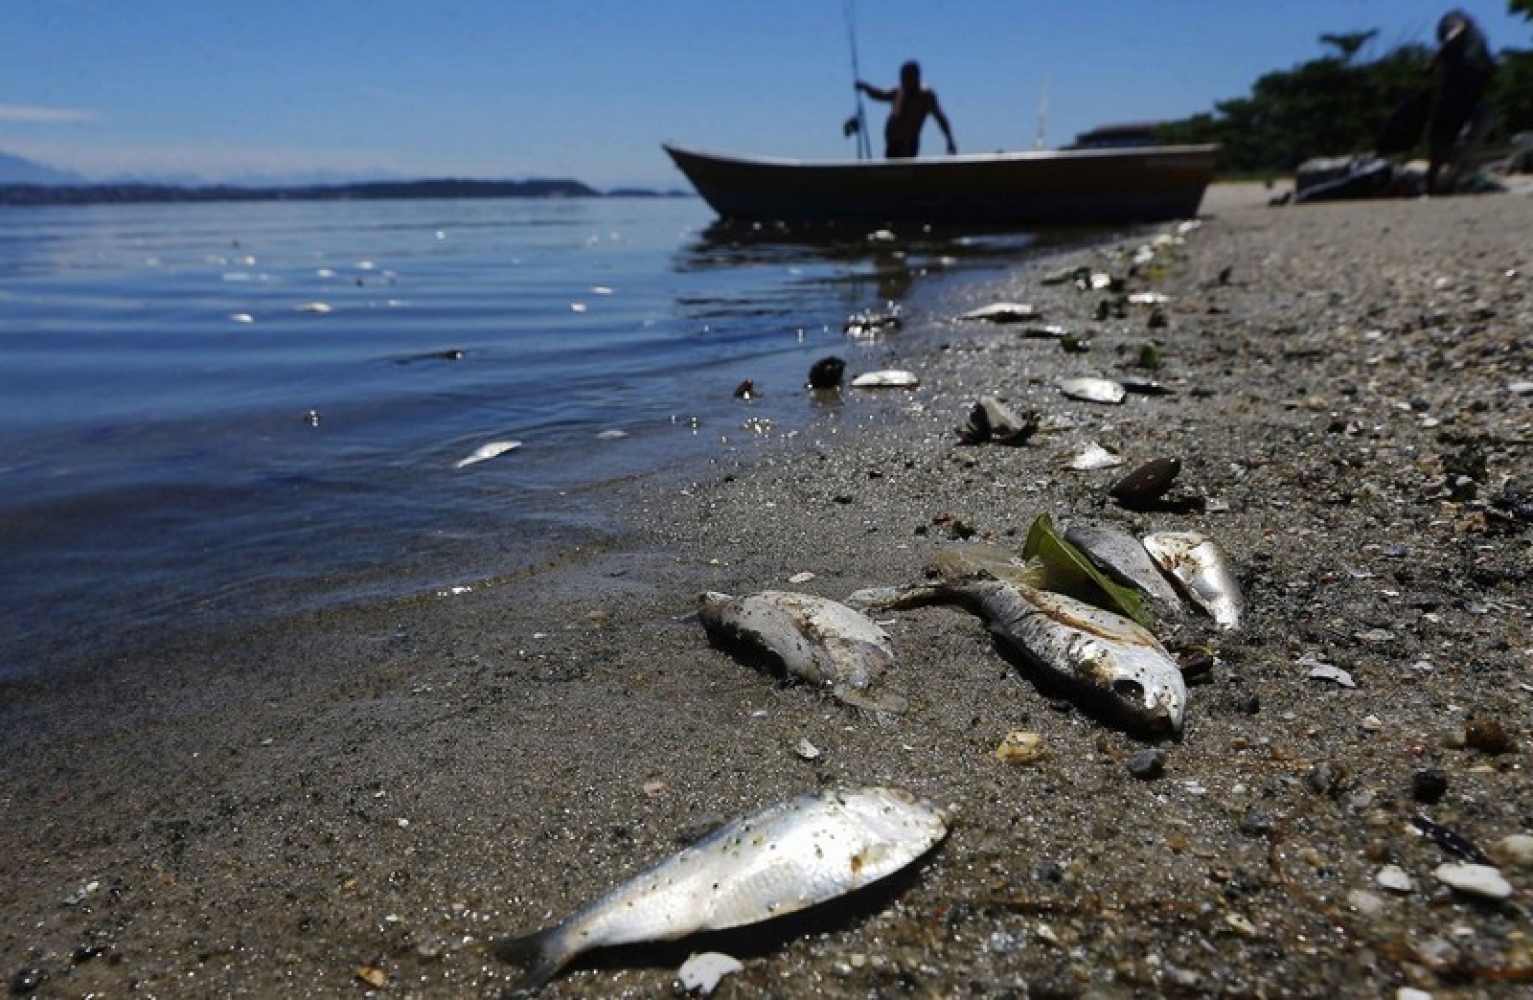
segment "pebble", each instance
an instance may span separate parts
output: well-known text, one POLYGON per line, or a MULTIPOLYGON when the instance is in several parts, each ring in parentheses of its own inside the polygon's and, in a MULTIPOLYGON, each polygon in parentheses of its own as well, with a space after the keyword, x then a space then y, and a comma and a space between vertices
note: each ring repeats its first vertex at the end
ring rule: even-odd
POLYGON ((1491 853, 1503 863, 1514 867, 1527 868, 1533 867, 1533 835, 1523 834, 1511 834, 1494 843, 1491 848, 1491 853))
POLYGON ((1511 738, 1501 723, 1497 719, 1473 718, 1466 721, 1464 731, 1464 742, 1467 747, 1494 755, 1505 752, 1511 748, 1511 738))
POLYGON ((1127 765, 1130 774, 1139 779, 1148 781, 1158 778, 1164 773, 1166 757, 1163 751, 1153 748, 1140 751, 1130 758, 1127 765))
POLYGON ((1464 863, 1446 863, 1438 866, 1434 872, 1435 877, 1441 882, 1460 892, 1489 899, 1501 900, 1509 898, 1514 889, 1496 868, 1488 865, 1464 863))
POLYGON ((1406 987, 1402 986, 1396 991, 1394 1000, 1433 1000, 1433 994, 1427 991, 1411 987, 1406 987))
POLYGON ((1407 893, 1414 891, 1415 886, 1413 880, 1403 869, 1396 865, 1387 865, 1380 868, 1375 877, 1376 882, 1381 886, 1394 892, 1407 893))
POLYGON ((1348 893, 1347 899, 1349 904, 1359 913, 1368 917, 1376 917, 1384 911, 1386 904, 1384 899, 1376 894, 1365 890, 1353 890, 1348 893))
POLYGON ((811 761, 817 759, 822 755, 822 751, 806 738, 800 739, 795 749, 796 754, 802 759, 811 761))
POLYGON ((996 758, 1007 763, 1020 766, 1036 765, 1046 759, 1047 753, 1042 736, 1038 733, 1023 731, 1012 731, 1005 736, 995 751, 996 758))

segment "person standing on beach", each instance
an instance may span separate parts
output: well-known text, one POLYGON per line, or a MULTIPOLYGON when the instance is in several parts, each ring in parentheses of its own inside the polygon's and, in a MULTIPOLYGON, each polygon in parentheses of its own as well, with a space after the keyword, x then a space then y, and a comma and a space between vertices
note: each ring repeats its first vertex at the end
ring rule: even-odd
POLYGON ((935 92, 922 84, 919 63, 913 60, 905 63, 901 68, 899 85, 891 90, 883 90, 872 86, 861 80, 856 80, 856 88, 871 99, 892 104, 885 130, 887 158, 905 158, 918 156, 920 133, 928 116, 934 118, 946 137, 948 154, 955 155, 957 151, 948 119, 942 110, 935 92))
POLYGON ((1426 179, 1428 193, 1439 193, 1440 174, 1447 167, 1450 181, 1443 190, 1451 190, 1457 184, 1468 154, 1489 130, 1493 119, 1487 95, 1495 78, 1496 65, 1483 34, 1468 15, 1461 10, 1453 10, 1443 16, 1437 27, 1439 48, 1432 62, 1432 70, 1437 76, 1437 96, 1429 126, 1429 166, 1426 179))

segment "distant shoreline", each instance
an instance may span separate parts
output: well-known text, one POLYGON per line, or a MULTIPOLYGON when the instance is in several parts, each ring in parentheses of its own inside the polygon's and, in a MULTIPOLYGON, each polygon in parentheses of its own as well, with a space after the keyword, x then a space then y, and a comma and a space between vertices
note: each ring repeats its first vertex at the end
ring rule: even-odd
POLYGON ((118 183, 79 185, 0 184, 0 206, 45 206, 136 203, 189 203, 255 201, 384 200, 415 199, 516 198, 686 197, 688 192, 624 188, 604 193, 580 181, 563 179, 508 181, 436 179, 413 181, 386 181, 325 185, 252 187, 231 185, 190 186, 137 183, 118 183))

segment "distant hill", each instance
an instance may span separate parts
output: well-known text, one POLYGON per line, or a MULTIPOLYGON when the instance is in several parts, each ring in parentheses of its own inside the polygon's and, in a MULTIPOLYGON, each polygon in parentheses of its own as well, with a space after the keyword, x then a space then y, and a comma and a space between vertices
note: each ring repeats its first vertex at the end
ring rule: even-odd
POLYGON ((576 180, 485 181, 456 179, 435 179, 412 181, 381 181, 331 185, 246 187, 227 185, 191 186, 139 183, 49 185, 44 183, 0 183, 0 205, 58 205, 145 202, 202 202, 491 198, 579 198, 602 197, 601 192, 576 180))
POLYGON ((77 185, 85 183, 85 178, 71 172, 54 168, 11 154, 0 152, 0 185, 22 184, 27 185, 77 185))

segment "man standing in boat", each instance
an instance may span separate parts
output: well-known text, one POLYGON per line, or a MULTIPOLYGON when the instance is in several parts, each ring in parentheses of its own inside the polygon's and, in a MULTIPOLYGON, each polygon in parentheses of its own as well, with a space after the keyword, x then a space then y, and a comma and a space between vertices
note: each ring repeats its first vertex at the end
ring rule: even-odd
POLYGON ((928 114, 936 120, 947 140, 947 151, 951 156, 957 152, 949 121, 942 110, 935 92, 922 85, 920 64, 912 59, 901 67, 899 86, 891 90, 883 90, 872 86, 861 80, 856 80, 856 88, 874 100, 891 103, 891 110, 885 129, 887 158, 905 158, 918 156, 920 134, 928 114))

